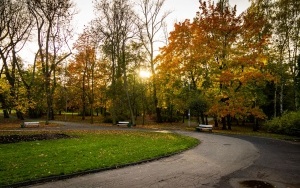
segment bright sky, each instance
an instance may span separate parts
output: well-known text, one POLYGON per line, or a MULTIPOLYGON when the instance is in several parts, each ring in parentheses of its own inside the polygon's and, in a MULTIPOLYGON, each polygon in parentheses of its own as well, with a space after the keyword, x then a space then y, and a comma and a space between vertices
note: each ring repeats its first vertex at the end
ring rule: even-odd
MULTIPOLYGON (((165 10, 173 11, 172 12, 168 18, 168 27, 169 32, 172 30, 174 23, 178 22, 183 21, 186 19, 192 19, 195 17, 196 13, 199 9, 199 0, 166 0, 165 5, 164 4, 165 10)), ((77 8, 79 12, 75 17, 74 24, 75 24, 75 28, 78 28, 75 33, 81 33, 81 32, 84 27, 89 21, 93 19, 94 15, 93 9, 93 5, 92 0, 74 0, 77 6, 77 8)), ((237 5, 238 14, 242 12, 250 5, 249 0, 229 0, 229 4, 232 6, 237 5)), ((217 0, 213 1, 217 2, 217 0)))
MULTIPOLYGON (((166 9, 171 10, 172 12, 169 19, 170 24, 172 25, 176 22, 180 22, 185 20, 186 19, 190 19, 192 20, 195 16, 197 11, 199 11, 199 0, 166 0, 166 4, 165 5, 166 9)), ((246 0, 229 0, 230 5, 232 6, 237 5, 237 10, 238 10, 237 14, 239 14, 245 10, 250 6, 250 3, 246 0)), ((216 2, 219 0, 213 0, 216 2)))
MULTIPOLYGON (((196 13, 199 9, 199 0, 166 0, 164 7, 165 11, 172 11, 172 12, 167 19, 168 28, 168 32, 172 32, 174 23, 183 21, 186 19, 192 19, 195 17, 196 13)), ((94 13, 93 0, 72 0, 75 2, 78 13, 74 18, 73 22, 74 26, 75 37, 70 43, 71 48, 79 33, 82 33, 84 26, 88 24, 94 17, 94 13)), ((20 54, 27 64, 28 62, 30 65, 34 58, 34 54, 37 50, 37 44, 31 43, 26 45, 26 50, 22 50, 20 54)), ((237 5, 238 14, 244 11, 250 5, 249 0, 228 0, 231 6, 237 5)), ((218 0, 214 0, 215 2, 218 0)))

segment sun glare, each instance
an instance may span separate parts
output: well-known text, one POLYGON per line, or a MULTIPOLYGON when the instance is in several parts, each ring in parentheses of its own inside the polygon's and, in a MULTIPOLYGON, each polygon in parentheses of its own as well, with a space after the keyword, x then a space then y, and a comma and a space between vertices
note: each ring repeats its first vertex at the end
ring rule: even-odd
POLYGON ((140 70, 139 72, 139 76, 142 78, 149 78, 151 75, 152 74, 148 71, 144 70, 140 70))

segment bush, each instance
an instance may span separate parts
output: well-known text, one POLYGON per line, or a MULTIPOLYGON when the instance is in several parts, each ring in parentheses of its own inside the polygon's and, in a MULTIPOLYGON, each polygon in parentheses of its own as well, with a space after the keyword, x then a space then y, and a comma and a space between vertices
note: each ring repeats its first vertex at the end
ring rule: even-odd
POLYGON ((107 117, 105 117, 103 121, 103 123, 113 123, 113 121, 111 117, 109 116, 107 117))
POLYGON ((300 128, 300 111, 296 111, 298 112, 292 112, 284 113, 281 117, 277 117, 264 123, 264 127, 267 131, 280 134, 285 134, 289 135, 300 136, 299 134, 300 128))
POLYGON ((162 121, 165 122, 171 123, 174 122, 178 122, 182 119, 180 118, 182 117, 176 116, 162 115, 162 121))

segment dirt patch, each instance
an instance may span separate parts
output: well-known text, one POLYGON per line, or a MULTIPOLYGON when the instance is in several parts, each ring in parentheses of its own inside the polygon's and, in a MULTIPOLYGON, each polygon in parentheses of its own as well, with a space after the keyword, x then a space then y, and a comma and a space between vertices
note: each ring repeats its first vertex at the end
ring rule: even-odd
POLYGON ((10 135, 0 136, 0 143, 3 144, 7 144, 12 143, 32 141, 41 140, 51 140, 60 139, 71 138, 71 136, 65 134, 61 134, 61 133, 59 134, 43 134, 25 135, 10 135))

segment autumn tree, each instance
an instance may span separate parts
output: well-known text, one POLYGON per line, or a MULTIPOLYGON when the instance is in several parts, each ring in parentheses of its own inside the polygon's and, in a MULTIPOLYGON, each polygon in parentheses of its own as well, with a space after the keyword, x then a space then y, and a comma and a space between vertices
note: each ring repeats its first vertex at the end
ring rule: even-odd
POLYGON ((236 7, 231 7, 222 1, 216 4, 204 1, 200 1, 200 10, 192 23, 188 20, 181 24, 175 25, 175 30, 171 33, 168 46, 164 47, 160 58, 162 70, 177 74, 178 80, 187 79, 191 81, 192 87, 205 94, 209 107, 208 113, 222 120, 223 128, 231 129, 231 118, 242 119, 251 116, 258 118, 266 117, 260 108, 264 101, 264 97, 262 93, 266 82, 270 78, 264 70, 266 59, 264 50, 268 41, 268 33, 264 31, 265 18, 260 15, 256 15, 250 10, 239 16, 236 15, 236 7))
POLYGON ((106 112, 108 104, 108 88, 110 81, 110 68, 108 60, 100 55, 101 56, 96 59, 96 63, 94 69, 94 74, 95 72, 94 79, 94 103, 94 107, 98 116, 99 112, 101 114, 105 116, 106 116, 106 112))
POLYGON ((177 106, 177 110, 183 113, 187 111, 190 103, 194 100, 193 97, 197 98, 201 95, 202 85, 203 89, 207 84, 208 78, 207 59, 209 58, 208 51, 205 51, 203 45, 202 32, 200 27, 195 24, 190 22, 190 20, 186 20, 183 22, 174 25, 174 31, 170 33, 169 44, 161 49, 162 55, 157 56, 157 61, 160 61, 161 65, 157 67, 160 72, 160 79, 163 79, 167 81, 164 88, 160 91, 165 94, 165 98, 173 98, 175 106, 177 106), (181 100, 185 100, 185 102, 180 102, 181 100))
POLYGON ((264 69, 266 62, 266 57, 264 49, 267 45, 269 33, 265 29, 265 19, 261 14, 256 14, 250 9, 240 16, 236 16, 236 7, 233 8, 219 4, 213 5, 209 5, 210 9, 206 9, 206 4, 202 3, 202 10, 199 15, 199 23, 203 18, 204 22, 205 31, 209 31, 210 39, 209 43, 214 43, 213 61, 211 63, 212 71, 215 82, 218 86, 217 95, 214 95, 220 100, 211 109, 212 113, 214 109, 221 116, 224 129, 226 123, 225 116, 230 129, 230 118, 244 118, 250 115, 259 118, 265 118, 264 114, 259 108, 264 102, 261 92, 266 82, 269 78, 267 73, 264 69))
POLYGON ((78 51, 75 55, 74 59, 71 63, 68 68, 70 74, 68 78, 74 87, 79 87, 81 90, 81 100, 82 108, 81 110, 82 116, 83 121, 87 112, 88 107, 91 111, 87 114, 91 114, 91 123, 93 123, 94 101, 94 91, 95 75, 95 71, 101 71, 97 69, 96 62, 96 45, 92 40, 90 32, 86 29, 79 37, 73 47, 78 51))

